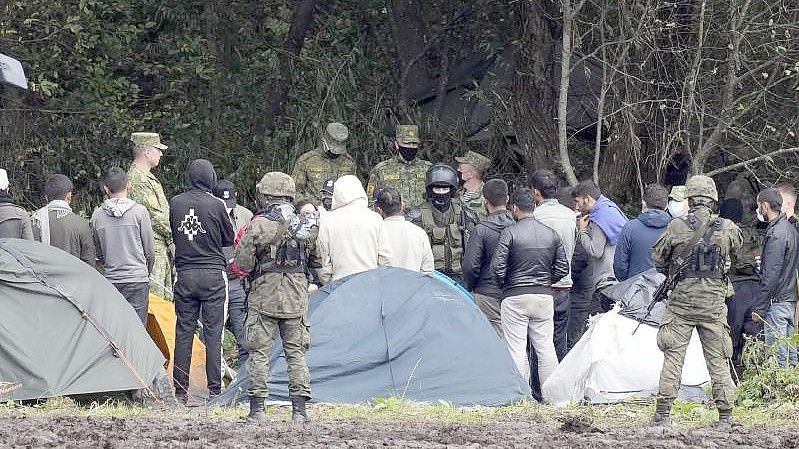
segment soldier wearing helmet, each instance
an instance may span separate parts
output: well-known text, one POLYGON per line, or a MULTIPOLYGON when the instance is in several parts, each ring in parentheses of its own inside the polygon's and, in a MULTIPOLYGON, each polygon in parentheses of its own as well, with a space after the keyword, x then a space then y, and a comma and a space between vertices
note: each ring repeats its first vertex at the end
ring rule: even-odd
POLYGON ((435 269, 447 275, 460 282, 462 275, 461 261, 465 244, 468 234, 479 220, 474 212, 463 206, 459 199, 455 198, 459 182, 458 172, 448 165, 439 163, 432 166, 426 173, 426 179, 427 201, 420 205, 421 215, 421 227, 427 232, 433 251, 435 269))
POLYGON ((259 213, 250 223, 235 252, 235 261, 239 269, 249 273, 250 290, 246 328, 246 344, 250 354, 246 368, 251 378, 249 421, 260 421, 266 419, 264 405, 268 392, 269 363, 276 334, 280 333, 288 365, 289 393, 292 403, 292 418, 294 422, 306 422, 305 402, 310 398, 310 378, 304 355, 310 344, 310 337, 307 316, 309 284, 308 273, 309 258, 315 243, 315 224, 306 217, 297 215, 291 203, 295 196, 295 182, 289 175, 278 172, 266 173, 256 185, 259 213))
POLYGON ((677 281, 670 294, 657 336, 657 344, 664 354, 664 361, 661 373, 658 399, 653 424, 668 424, 671 407, 681 384, 681 374, 686 351, 694 329, 698 331, 712 383, 712 395, 719 413, 720 423, 732 424, 732 409, 735 397, 729 364, 733 349, 728 327, 726 299, 732 295, 732 286, 728 276, 734 256, 741 249, 743 241, 741 231, 734 223, 715 214, 718 198, 715 182, 707 176, 699 175, 690 178, 685 185, 685 195, 688 199, 689 211, 687 215, 673 220, 653 247, 652 254, 653 263, 658 271, 677 281))
POLYGON ((380 187, 392 186, 398 190, 405 206, 409 208, 420 205, 424 201, 425 183, 426 174, 432 163, 418 157, 418 152, 420 144, 418 125, 396 125, 395 138, 390 145, 397 155, 376 165, 370 173, 366 192, 369 198, 373 198, 380 187))
POLYGON ((356 175, 356 165, 354 159, 347 153, 347 141, 349 137, 349 130, 343 123, 334 122, 326 125, 320 137, 318 148, 307 152, 297 159, 292 175, 296 186, 296 201, 307 200, 318 206, 322 198, 318 189, 326 179, 337 179, 342 176, 350 174, 356 175))

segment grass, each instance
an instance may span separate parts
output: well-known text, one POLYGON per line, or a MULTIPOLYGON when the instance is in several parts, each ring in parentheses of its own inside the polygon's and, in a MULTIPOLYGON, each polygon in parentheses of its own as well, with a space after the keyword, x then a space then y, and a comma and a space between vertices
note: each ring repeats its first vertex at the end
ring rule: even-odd
MULTIPOLYGON (((445 402, 429 404, 417 403, 396 397, 374 399, 370 404, 348 405, 314 404, 308 409, 312 419, 319 421, 412 422, 425 422, 474 425, 501 422, 529 422, 556 427, 566 420, 577 419, 604 430, 644 426, 648 423, 654 411, 654 405, 635 402, 607 405, 558 407, 528 403, 499 407, 458 407, 445 402)), ((47 417, 70 416, 129 418, 144 417, 157 417, 161 419, 199 419, 239 421, 247 414, 244 408, 207 408, 203 407, 168 411, 148 408, 124 402, 113 401, 80 405, 68 398, 52 398, 38 405, 24 406, 11 402, 0 404, 0 419, 23 416, 32 417, 47 417)), ((796 427, 795 417, 799 414, 799 406, 792 403, 766 406, 738 407, 735 411, 735 417, 743 426, 777 428, 796 427)), ((676 402, 672 415, 675 424, 690 428, 708 425, 717 419, 717 412, 700 404, 676 402)), ((278 406, 269 408, 270 419, 287 420, 289 416, 289 407, 278 406)))

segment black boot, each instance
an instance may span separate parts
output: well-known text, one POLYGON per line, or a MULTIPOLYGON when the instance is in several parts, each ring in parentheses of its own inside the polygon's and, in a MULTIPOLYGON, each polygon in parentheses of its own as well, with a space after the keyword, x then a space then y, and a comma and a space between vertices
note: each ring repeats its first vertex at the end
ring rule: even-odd
POLYGON ((266 420, 265 408, 264 406, 265 398, 261 397, 256 397, 250 396, 249 400, 250 406, 250 411, 247 417, 247 422, 255 422, 262 421, 266 420))
POLYGON ((293 423, 298 424, 304 423, 308 420, 305 406, 306 398, 302 396, 291 396, 292 408, 292 419, 293 423))
POLYGON ((655 426, 665 426, 670 424, 670 412, 673 404, 673 400, 669 399, 664 399, 660 398, 657 399, 656 408, 655 414, 652 419, 651 424, 655 426))
POLYGON ((735 422, 732 416, 732 408, 727 410, 719 410, 719 425, 723 426, 736 427, 740 425, 735 422))

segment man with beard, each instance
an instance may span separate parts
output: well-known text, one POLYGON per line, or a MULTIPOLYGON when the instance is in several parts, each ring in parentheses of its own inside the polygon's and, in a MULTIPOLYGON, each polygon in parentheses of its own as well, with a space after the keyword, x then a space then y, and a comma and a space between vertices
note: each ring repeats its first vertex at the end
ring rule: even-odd
POLYGON ((428 235, 433 251, 435 269, 449 276, 460 283, 462 275, 461 259, 463 254, 464 244, 467 240, 468 234, 479 220, 473 212, 462 205, 459 200, 453 200, 458 186, 458 173, 450 166, 440 163, 432 166, 426 174, 427 201, 420 205, 421 213, 421 226, 428 235))
MULTIPOLYGON (((368 197, 373 198, 378 188, 389 186, 396 188, 403 199, 406 207, 412 207, 417 206, 424 201, 426 174, 432 163, 417 157, 420 141, 417 125, 397 125, 396 130, 396 136, 392 145, 398 154, 395 156, 376 165, 370 174, 366 192, 368 197)), ((458 184, 456 175, 455 189, 458 184)))

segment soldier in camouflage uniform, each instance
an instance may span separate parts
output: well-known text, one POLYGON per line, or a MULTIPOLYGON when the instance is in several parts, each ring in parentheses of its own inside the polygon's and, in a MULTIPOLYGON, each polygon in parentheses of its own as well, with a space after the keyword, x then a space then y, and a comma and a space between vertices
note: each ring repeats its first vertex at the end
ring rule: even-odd
POLYGON ((490 168, 491 160, 479 153, 472 151, 468 151, 464 156, 454 158, 458 163, 458 170, 461 180, 464 182, 463 187, 458 193, 462 203, 466 207, 476 214, 480 220, 484 219, 488 214, 483 206, 483 194, 482 194, 484 183, 483 179, 488 169, 490 168))
POLYGON ((368 197, 372 199, 379 186, 390 186, 397 189, 407 208, 411 208, 420 205, 424 200, 426 171, 431 167, 431 163, 417 157, 420 140, 417 125, 397 125, 396 130, 396 136, 393 145, 399 154, 376 165, 370 173, 366 192, 368 197))
POLYGON ((458 174, 453 168, 445 164, 435 164, 426 172, 427 201, 420 205, 421 213, 421 226, 428 234, 433 252, 435 269, 449 276, 457 281, 462 283, 462 269, 461 265, 464 247, 469 234, 479 220, 473 212, 463 206, 458 198, 453 198, 458 185, 458 174))
POLYGON ((340 123, 328 123, 320 139, 319 147, 300 156, 296 162, 292 175, 297 189, 297 201, 306 200, 311 202, 315 205, 319 205, 321 200, 319 188, 326 179, 335 179, 348 174, 356 175, 356 165, 354 159, 347 153, 346 144, 349 135, 348 128, 340 123))
POLYGON ((169 148, 161 143, 159 134, 146 132, 136 132, 131 134, 131 140, 133 144, 133 155, 134 159, 128 171, 129 183, 129 197, 146 208, 150 215, 155 238, 154 250, 155 260, 150 279, 150 293, 165 299, 172 300, 172 294, 170 290, 173 285, 172 281, 173 259, 171 250, 172 238, 169 220, 169 204, 160 183, 152 171, 159 163, 164 150, 169 148))
POLYGON ((310 344, 310 333, 307 321, 308 293, 309 282, 306 275, 311 247, 314 243, 313 232, 314 224, 305 216, 296 215, 291 202, 295 194, 294 179, 283 173, 272 172, 265 174, 256 187, 259 206, 262 212, 251 221, 235 252, 235 260, 239 268, 248 272, 251 287, 246 324, 246 342, 250 355, 246 366, 252 382, 249 391, 250 408, 249 421, 265 420, 264 402, 268 397, 269 364, 276 334, 280 333, 288 366, 289 392, 292 403, 292 420, 300 423, 306 421, 305 403, 310 397, 310 377, 304 355, 310 344))
POLYGON ((668 277, 676 276, 677 284, 670 294, 657 336, 657 342, 665 357, 660 378, 659 394, 653 424, 668 424, 671 407, 680 386, 684 357, 694 329, 698 332, 712 384, 712 394, 719 413, 720 422, 731 423, 732 409, 735 398, 734 389, 728 362, 732 355, 732 343, 730 338, 725 301, 733 292, 728 276, 732 258, 742 247, 742 235, 740 229, 732 222, 712 214, 719 198, 713 179, 701 175, 691 177, 686 184, 686 195, 689 200, 689 214, 671 222, 652 250, 652 260, 657 270, 668 277))

